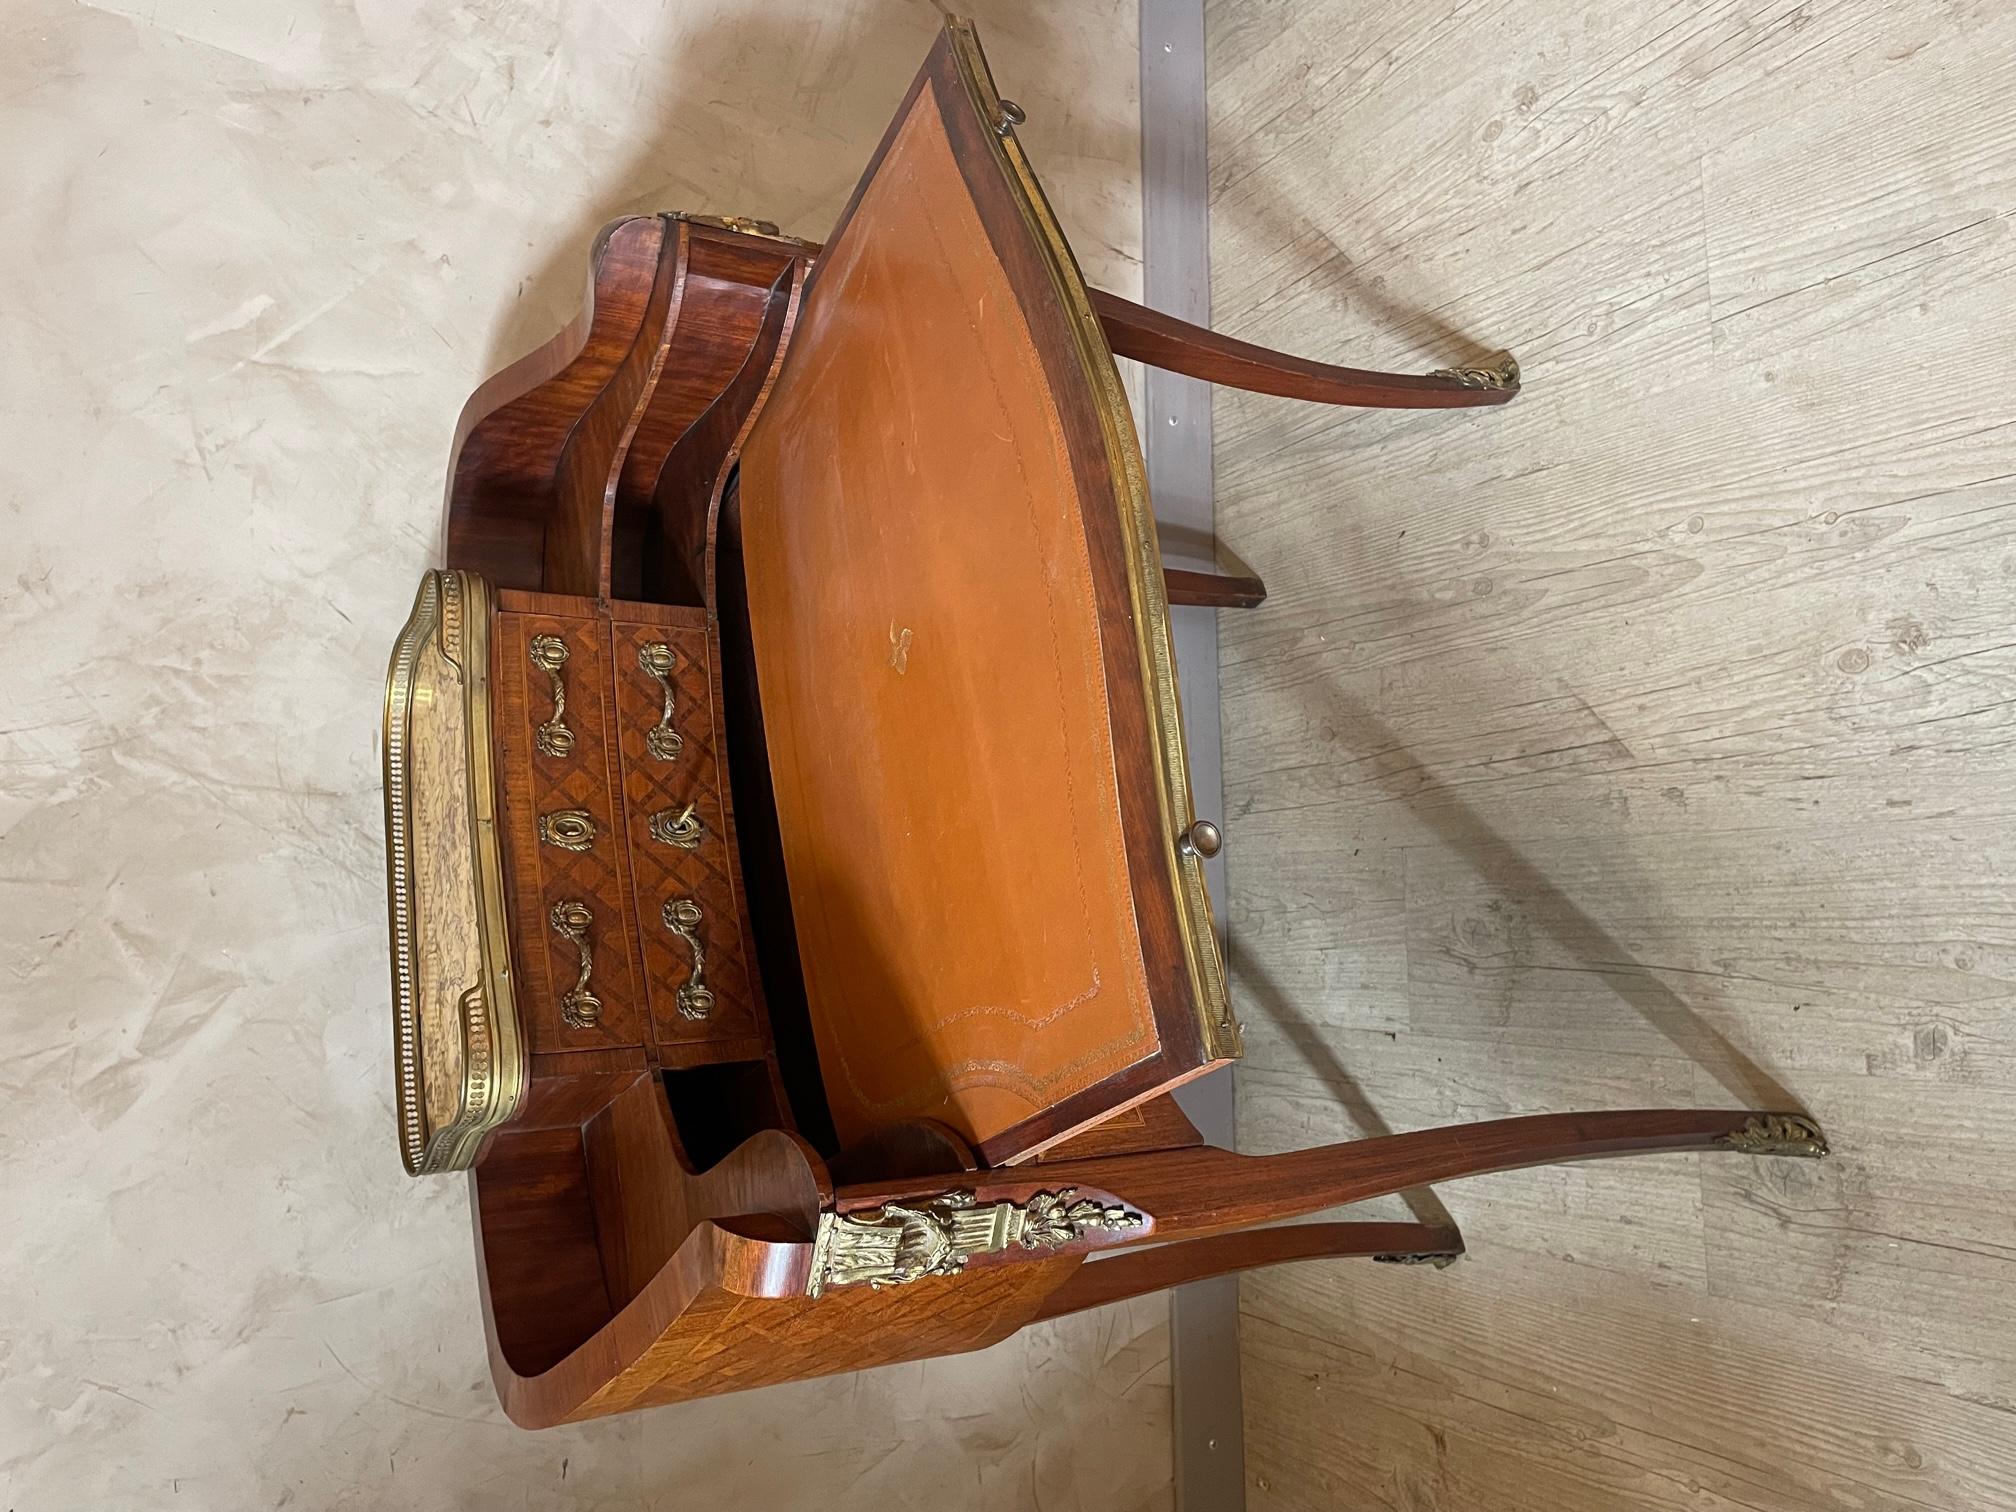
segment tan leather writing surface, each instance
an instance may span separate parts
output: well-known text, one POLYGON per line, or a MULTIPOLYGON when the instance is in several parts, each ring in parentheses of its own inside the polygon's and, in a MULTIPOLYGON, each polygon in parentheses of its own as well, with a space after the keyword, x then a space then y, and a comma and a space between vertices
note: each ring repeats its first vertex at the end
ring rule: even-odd
MULTIPOLYGON (((825 1087, 843 1141, 906 1118, 940 1118, 997 1158, 1013 1158, 1197 1068, 1198 1049, 1172 1057, 1153 991, 1162 986, 1188 1023, 1191 989, 1145 952, 1121 783, 1148 771, 1131 622, 1118 566, 1097 562, 1084 511, 1115 509, 1110 491, 1090 498, 1026 304, 1050 294, 1005 264, 975 203, 932 88, 916 94, 814 276, 780 380, 741 454, 740 497, 751 632, 798 943, 825 1087), (1116 700, 1133 713, 1129 743, 1116 750, 1116 700), (1149 1087, 1119 1075, 1152 1060, 1161 1075, 1149 1087), (1117 635, 1124 686, 1114 687, 1108 640, 1117 635), (1066 1123, 1043 1116, 1075 1097, 1066 1123)), ((1147 885, 1160 922, 1174 916, 1167 869, 1150 852, 1147 885)))

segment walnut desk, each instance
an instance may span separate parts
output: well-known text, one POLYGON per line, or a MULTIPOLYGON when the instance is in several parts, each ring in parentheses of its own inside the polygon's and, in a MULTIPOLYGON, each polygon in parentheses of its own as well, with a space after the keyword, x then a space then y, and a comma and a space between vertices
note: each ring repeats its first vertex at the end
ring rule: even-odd
POLYGON ((1411 1223, 1269 1224, 1425 1183, 1537 1163, 1689 1148, 1818 1155, 1820 1132, 1793 1111, 1572 1112, 1396 1135, 1263 1158, 1204 1146, 1168 1092, 1240 1053, 1201 866, 1220 838, 1192 809, 1170 643, 1169 603, 1254 604, 1257 580, 1163 571, 1116 354, 1267 392, 1341 404, 1430 407, 1503 403, 1518 387, 1511 360, 1413 377, 1332 367, 1233 342, 1085 287, 967 24, 953 20, 935 45, 829 240, 816 247, 761 223, 677 214, 623 219, 601 233, 580 320, 471 399, 451 464, 447 568, 427 574, 391 662, 384 739, 399 1148, 413 1174, 470 1169, 493 1374, 510 1417, 531 1427, 989 1344, 1033 1321, 1241 1267, 1331 1256, 1448 1259, 1462 1248, 1453 1230, 1411 1223))

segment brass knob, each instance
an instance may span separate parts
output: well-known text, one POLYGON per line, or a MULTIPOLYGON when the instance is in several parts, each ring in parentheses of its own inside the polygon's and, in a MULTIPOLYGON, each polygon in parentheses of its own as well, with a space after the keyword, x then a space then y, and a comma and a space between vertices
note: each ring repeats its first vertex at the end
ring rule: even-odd
POLYGON ((1218 855, 1222 848, 1222 833, 1217 825, 1207 820, 1197 820, 1178 838, 1178 849, 1185 854, 1208 860, 1218 855))

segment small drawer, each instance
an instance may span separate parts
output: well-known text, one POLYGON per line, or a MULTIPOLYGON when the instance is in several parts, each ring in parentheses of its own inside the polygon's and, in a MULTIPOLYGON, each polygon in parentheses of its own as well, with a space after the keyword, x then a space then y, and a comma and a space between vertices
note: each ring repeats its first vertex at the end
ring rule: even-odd
POLYGON ((614 787, 607 624, 596 619, 546 612, 500 612, 493 628, 493 720, 515 955, 520 975, 518 999, 533 1053, 641 1046, 645 1039, 645 1000, 629 933, 628 870, 620 800, 614 787))
POLYGON ((721 790, 722 778, 716 752, 715 697, 705 628, 617 621, 613 627, 613 669, 618 713, 622 795, 627 809, 639 937, 654 1039, 662 1047, 756 1036, 759 1030, 742 932, 734 846, 721 790), (704 964, 696 983, 695 959, 704 964))

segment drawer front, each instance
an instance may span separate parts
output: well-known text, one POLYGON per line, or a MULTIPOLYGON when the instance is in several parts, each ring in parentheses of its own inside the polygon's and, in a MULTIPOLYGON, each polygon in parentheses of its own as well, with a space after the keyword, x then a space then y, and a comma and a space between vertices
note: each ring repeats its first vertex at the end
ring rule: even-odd
POLYGON ((628 930, 631 923, 622 806, 615 783, 607 624, 588 617, 508 612, 497 615, 493 635, 494 736, 497 748, 507 876, 512 899, 513 947, 521 978, 518 1000, 534 1053, 641 1045, 645 1042, 646 1003, 628 930), (585 992, 580 991, 584 945, 589 967, 585 992), (555 679, 564 705, 556 718, 555 679))
POLYGON ((714 698, 706 632, 703 628, 618 622, 613 627, 613 669, 620 733, 620 767, 646 988, 654 1039, 665 1048, 756 1036, 758 1022, 742 934, 733 840, 725 815, 716 750, 714 698), (701 1018, 690 994, 682 1008, 681 991, 692 986, 696 940, 704 958, 703 985, 713 1000, 701 1018), (666 908, 684 901, 693 905, 677 921, 686 934, 668 924, 666 908), (674 842, 677 835, 691 841, 690 848, 674 842))

